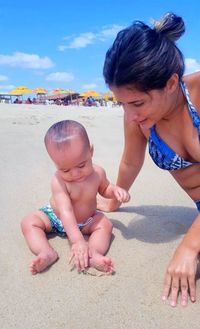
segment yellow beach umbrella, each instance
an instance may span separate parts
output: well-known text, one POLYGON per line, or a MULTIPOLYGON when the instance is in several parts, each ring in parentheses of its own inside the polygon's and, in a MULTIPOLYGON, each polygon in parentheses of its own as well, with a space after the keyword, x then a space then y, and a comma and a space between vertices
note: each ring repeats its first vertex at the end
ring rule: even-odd
POLYGON ((38 88, 33 89, 33 92, 37 94, 45 94, 49 91, 48 90, 42 87, 38 87, 38 88))
POLYGON ((95 91, 91 90, 88 90, 84 92, 79 95, 79 96, 83 97, 87 97, 92 96, 93 97, 97 97, 101 96, 101 94, 95 91))
POLYGON ((10 93, 10 94, 15 95, 20 95, 24 94, 28 93, 26 94, 32 93, 32 89, 31 91, 28 87, 24 86, 20 86, 18 87, 17 87, 11 90, 10 93))
POLYGON ((103 94, 103 98, 107 101, 110 99, 113 99, 111 100, 116 101, 116 100, 115 96, 112 91, 109 91, 103 94))

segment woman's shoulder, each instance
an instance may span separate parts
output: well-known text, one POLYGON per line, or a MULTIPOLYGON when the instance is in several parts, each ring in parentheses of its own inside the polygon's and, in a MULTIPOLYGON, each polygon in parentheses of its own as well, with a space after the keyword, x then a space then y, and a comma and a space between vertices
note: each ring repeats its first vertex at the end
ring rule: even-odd
POLYGON ((198 89, 199 91, 200 85, 200 71, 190 74, 184 76, 183 79, 183 80, 186 84, 189 90, 196 90, 198 89))
POLYGON ((191 100, 193 104, 196 108, 199 114, 200 112, 200 101, 199 97, 200 85, 200 71, 194 73, 187 75, 186 74, 183 78, 184 83, 185 82, 189 92, 191 100))

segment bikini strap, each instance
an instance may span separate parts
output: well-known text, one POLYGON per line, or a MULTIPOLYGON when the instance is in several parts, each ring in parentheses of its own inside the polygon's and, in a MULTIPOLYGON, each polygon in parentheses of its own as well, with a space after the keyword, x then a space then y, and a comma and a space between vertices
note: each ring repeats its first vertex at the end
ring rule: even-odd
POLYGON ((182 81, 180 81, 180 84, 183 92, 187 100, 188 104, 188 108, 191 115, 193 121, 193 125, 197 128, 199 137, 199 141, 200 139, 200 118, 197 112, 190 99, 189 91, 188 90, 185 83, 182 81))

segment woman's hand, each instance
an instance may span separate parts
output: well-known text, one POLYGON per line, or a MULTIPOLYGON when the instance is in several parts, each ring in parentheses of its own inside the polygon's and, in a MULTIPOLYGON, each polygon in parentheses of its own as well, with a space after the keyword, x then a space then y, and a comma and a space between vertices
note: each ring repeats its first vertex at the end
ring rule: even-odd
POLYGON ((109 199, 102 197, 99 193, 97 196, 97 209, 98 209, 105 212, 110 212, 114 211, 119 208, 121 204, 122 203, 115 199, 109 199))
POLYGON ((186 247, 182 244, 180 244, 177 249, 168 267, 165 275, 163 291, 162 296, 162 300, 165 301, 170 297, 170 305, 175 307, 177 303, 178 295, 180 292, 181 304, 182 306, 186 306, 188 302, 188 296, 190 296, 190 300, 195 303, 196 297, 196 281, 195 277, 197 269, 197 253, 193 249, 186 247))

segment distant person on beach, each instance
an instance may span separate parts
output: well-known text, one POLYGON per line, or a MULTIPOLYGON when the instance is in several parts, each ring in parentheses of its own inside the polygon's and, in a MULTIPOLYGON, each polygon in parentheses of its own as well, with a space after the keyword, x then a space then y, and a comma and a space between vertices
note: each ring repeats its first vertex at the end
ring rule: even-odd
POLYGON ((16 98, 13 103, 16 104, 22 104, 22 101, 17 98, 16 98))
POLYGON ((28 99, 24 102, 27 104, 32 104, 32 102, 30 98, 26 98, 28 99))
POLYGON ((63 235, 68 237, 71 247, 69 262, 73 261, 78 271, 93 267, 104 272, 112 273, 114 268, 113 263, 110 257, 105 256, 110 244, 112 229, 112 223, 103 213, 96 210, 96 197, 98 192, 103 196, 109 198, 115 197, 119 202, 128 202, 130 197, 127 191, 110 183, 107 178, 104 169, 92 163, 93 148, 90 144, 86 129, 79 123, 72 120, 65 120, 52 125, 48 130, 44 139, 47 152, 54 163, 57 169, 52 179, 51 184, 52 196, 48 205, 30 214, 23 219, 21 225, 23 234, 30 249, 37 256, 33 260, 30 266, 30 271, 34 274, 42 271, 46 268, 54 263, 58 258, 58 254, 51 246, 48 241, 46 234, 52 232, 63 235), (88 242, 84 238, 84 234, 90 235, 88 242))
MULTIPOLYGON (((183 77, 184 71, 184 64, 183 55, 175 43, 185 31, 184 23, 182 18, 172 13, 168 13, 159 21, 155 21, 152 28, 140 21, 136 21, 130 26, 119 32, 112 46, 107 52, 104 64, 104 75, 105 81, 124 108, 124 129, 125 143, 118 174, 117 185, 128 190, 132 185, 141 169, 144 161, 146 145, 148 144, 150 156, 158 167, 168 170, 182 188, 194 201, 200 213, 200 99, 199 95, 200 85, 200 71, 183 77)), ((179 293, 181 304, 186 306, 189 295, 192 302, 196 301, 196 282, 197 260, 200 249, 200 214, 198 214, 190 228, 178 246, 167 268, 163 287, 162 298, 165 302, 169 297, 171 306, 176 306, 179 293)), ((108 200, 98 197, 98 209, 105 211, 112 211, 118 208, 121 202, 115 198, 108 200)))

